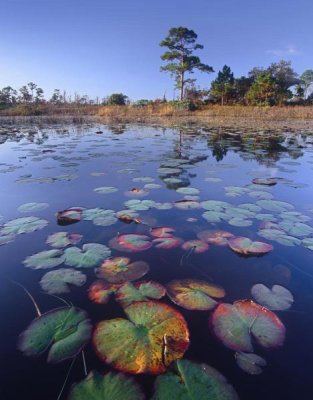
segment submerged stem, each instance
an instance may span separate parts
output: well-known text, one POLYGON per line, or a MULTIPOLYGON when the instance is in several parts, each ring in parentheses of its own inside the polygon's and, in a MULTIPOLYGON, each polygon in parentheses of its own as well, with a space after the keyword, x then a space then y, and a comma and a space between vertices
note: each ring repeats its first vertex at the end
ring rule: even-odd
POLYGON ((76 357, 74 357, 71 363, 69 368, 65 379, 60 392, 57 398, 57 400, 60 400, 62 395, 67 382, 71 371, 73 366, 76 359, 76 357))
POLYGON ((21 287, 25 292, 28 296, 32 302, 34 306, 38 317, 40 317, 42 314, 34 298, 31 294, 23 285, 16 281, 12 280, 10 280, 12 283, 17 285, 21 287))
POLYGON ((84 369, 85 376, 86 376, 88 375, 86 363, 84 351, 82 349, 82 357, 84 369))

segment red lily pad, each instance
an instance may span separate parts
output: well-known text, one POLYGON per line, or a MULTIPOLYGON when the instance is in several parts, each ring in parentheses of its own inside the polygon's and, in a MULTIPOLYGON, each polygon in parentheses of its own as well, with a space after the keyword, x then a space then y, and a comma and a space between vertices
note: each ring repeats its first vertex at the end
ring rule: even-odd
POLYGON ((156 248, 165 249, 171 249, 177 247, 181 244, 182 244, 183 240, 179 238, 172 236, 173 237, 159 238, 155 239, 152 241, 156 248))
POLYGON ((150 231, 151 236, 159 238, 166 238, 174 236, 171 234, 176 231, 175 230, 175 229, 168 227, 155 227, 157 228, 152 228, 150 231))
POLYGON ((254 255, 256 256, 265 254, 273 250, 273 246, 269 244, 263 242, 257 241, 253 241, 248 238, 244 237, 236 237, 229 240, 228 244, 231 249, 237 253, 244 255, 254 255))
POLYGON ((62 226, 71 224, 79 222, 82 218, 82 216, 83 208, 79 207, 74 207, 61 211, 57 212, 56 216, 58 225, 62 225, 62 226))
POLYGON ((210 310, 216 307, 217 303, 212 297, 221 298, 225 296, 225 292, 224 289, 216 285, 203 281, 188 279, 183 280, 174 280, 166 285, 167 293, 168 295, 174 303, 186 309, 191 310, 198 310, 202 311, 206 310, 210 310))
POLYGON ((201 207, 199 202, 193 200, 184 199, 182 200, 175 201, 174 206, 179 209, 186 210, 192 209, 196 209, 201 207))
POLYGON ((250 300, 240 300, 232 304, 220 303, 215 310, 211 319, 213 330, 216 335, 226 347, 239 352, 253 352, 252 337, 260 345, 268 349, 282 346, 285 338, 285 327, 278 317, 273 312, 262 306, 250 300))
POLYGON ((148 195, 149 193, 148 191, 138 188, 133 188, 125 192, 125 195, 129 197, 144 197, 148 195))
POLYGON ((191 241, 187 241, 181 245, 182 249, 187 250, 193 248, 194 253, 202 253, 208 251, 209 247, 207 243, 203 241, 199 240, 189 240, 191 241))
POLYGON ((145 275, 149 270, 149 266, 147 262, 141 261, 137 261, 130 263, 130 259, 125 257, 114 257, 116 258, 109 259, 103 262, 103 263, 96 271, 97 276, 111 283, 122 283, 139 279, 145 275))
POLYGON ((177 359, 182 358, 189 345, 189 333, 187 325, 182 315, 170 306, 155 301, 135 302, 124 309, 128 319, 121 318, 117 318, 100 322, 96 327, 93 337, 93 344, 98 355, 103 361, 122 371, 135 374, 147 373, 154 374, 159 374, 165 372, 168 365, 177 359))
POLYGON ((148 236, 140 234, 127 234, 123 235, 120 235, 114 238, 109 241, 109 246, 114 249, 117 250, 125 252, 132 252, 143 251, 149 249, 152 245, 148 236))
POLYGON ((151 299, 155 299, 157 300, 165 296, 166 291, 165 287, 157 282, 151 281, 147 281, 145 282, 138 282, 134 284, 127 282, 121 286, 116 293, 116 299, 124 308, 135 302, 142 301, 147 301, 151 299))
POLYGON ((221 230, 214 230, 212 231, 203 231, 198 233, 197 236, 199 239, 205 242, 221 246, 226 245, 228 244, 228 240, 235 237, 234 236, 233 234, 229 232, 221 230))
POLYGON ((101 280, 100 280, 93 282, 90 286, 88 292, 88 296, 91 301, 98 304, 107 304, 110 298, 110 296, 116 292, 120 286, 119 284, 114 284, 105 282, 101 280))

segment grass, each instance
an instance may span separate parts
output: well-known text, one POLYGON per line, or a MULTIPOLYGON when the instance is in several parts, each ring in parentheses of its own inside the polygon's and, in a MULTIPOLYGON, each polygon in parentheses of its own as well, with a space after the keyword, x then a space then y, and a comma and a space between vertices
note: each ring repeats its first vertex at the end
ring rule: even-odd
POLYGON ((202 105, 195 111, 190 111, 177 108, 174 104, 168 103, 153 103, 145 106, 107 106, 64 104, 59 105, 43 104, 37 104, 20 105, 0 111, 0 116, 16 117, 23 116, 35 116, 54 117, 58 118, 63 117, 72 117, 73 120, 88 117, 96 118, 102 121, 116 123, 174 123, 180 122, 205 123, 215 126, 248 127, 269 128, 284 127, 294 129, 305 129, 313 130, 313 106, 290 106, 259 107, 235 105, 228 106, 212 105, 202 105))

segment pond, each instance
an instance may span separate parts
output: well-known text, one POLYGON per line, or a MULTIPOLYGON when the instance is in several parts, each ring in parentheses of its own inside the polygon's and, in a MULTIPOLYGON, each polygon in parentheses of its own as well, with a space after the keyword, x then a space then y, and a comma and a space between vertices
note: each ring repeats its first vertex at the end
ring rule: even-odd
POLYGON ((313 361, 313 139, 309 134, 293 132, 245 131, 191 125, 171 127, 126 125, 25 123, 7 124, 3 122, 0 128, 0 171, 1 177, 0 216, 1 357, 1 399, 144 399, 215 399, 220 400, 313 399, 312 366, 313 361))

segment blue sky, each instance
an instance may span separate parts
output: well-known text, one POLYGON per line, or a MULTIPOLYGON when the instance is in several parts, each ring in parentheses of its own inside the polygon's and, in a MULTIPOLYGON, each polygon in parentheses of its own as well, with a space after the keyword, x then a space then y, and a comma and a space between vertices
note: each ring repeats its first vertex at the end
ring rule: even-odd
MULTIPOLYGON (((157 0, 0 0, 0 88, 9 85, 18 88, 31 80, 43 88, 48 97, 54 88, 66 89, 69 94, 78 93, 101 98, 114 92, 123 92, 133 99, 163 97, 164 92, 169 100, 173 98, 173 82, 169 75, 160 72, 160 56, 164 50, 158 45, 166 35, 170 27, 185 26, 197 32, 199 41, 205 48, 198 53, 202 61, 212 66, 216 72, 225 64, 230 65, 236 76, 244 75, 254 66, 267 66, 272 62, 282 59, 291 60, 296 71, 301 73, 306 69, 313 69, 313 1, 306 0, 157 0)), ((196 74, 200 87, 207 87, 216 74, 196 74)))

